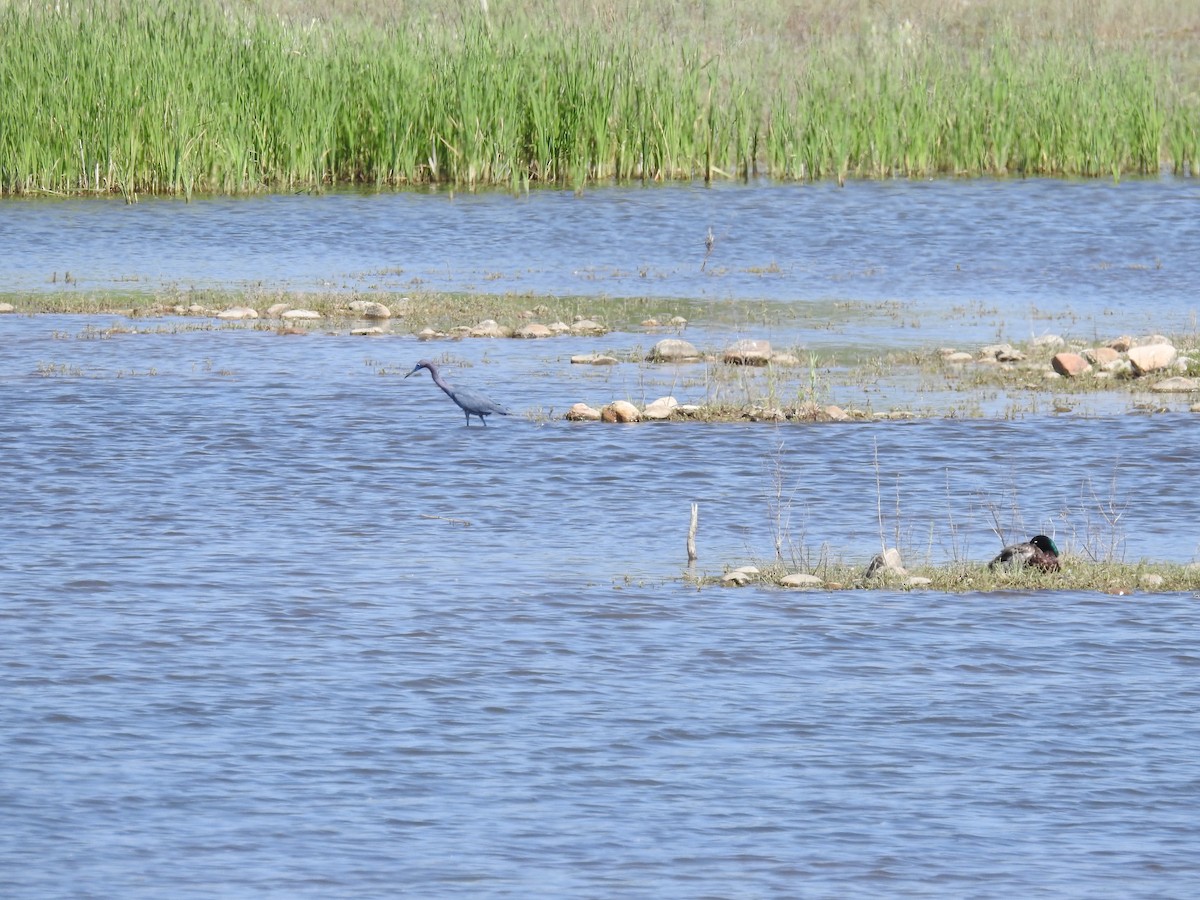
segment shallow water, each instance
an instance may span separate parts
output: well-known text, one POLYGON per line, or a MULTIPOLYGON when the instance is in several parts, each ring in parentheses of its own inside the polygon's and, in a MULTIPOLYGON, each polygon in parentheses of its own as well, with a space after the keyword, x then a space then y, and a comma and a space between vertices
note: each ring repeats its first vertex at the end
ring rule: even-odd
POLYGON ((1121 182, 1032 180, 910 181, 807 185, 618 187, 585 192, 539 191, 518 199, 501 194, 397 192, 177 200, 25 200, 0 203, 0 282, 7 290, 60 290, 69 271, 73 290, 282 285, 298 290, 448 290, 725 299, 902 301, 913 313, 940 311, 957 303, 998 310, 1020 338, 1047 331, 1047 321, 1108 325, 1114 317, 1135 331, 1195 329, 1195 286, 1200 277, 1200 181, 1165 178, 1121 182), (711 226, 716 243, 705 260, 705 235, 711 226))
MULTIPOLYGON (((451 345, 454 379, 485 389, 523 414, 472 428, 426 377, 399 377, 429 348, 409 338, 291 337, 240 326, 203 331, 180 319, 129 323, 147 331, 105 334, 112 316, 0 316, 0 610, 5 638, 0 644, 0 894, 13 897, 310 896, 1053 896, 1192 897, 1200 887, 1196 594, 808 592, 694 587, 681 579, 689 504, 700 503, 700 569, 771 556, 777 527, 801 553, 863 563, 878 548, 880 524, 911 561, 990 558, 994 515, 1016 534, 1046 530, 1074 554, 1097 541, 1133 559, 1190 562, 1200 553, 1200 492, 1193 490, 1200 440, 1194 413, 842 424, 575 426, 542 415, 605 392, 630 393, 625 374, 581 370, 565 360, 587 342, 473 342, 451 345)), ((1189 302, 1158 282, 1164 316, 1184 318, 1189 302)), ((1020 277, 995 291, 997 305, 1027 302, 1020 277)), ((1131 301, 1114 326, 1143 314, 1131 301)))

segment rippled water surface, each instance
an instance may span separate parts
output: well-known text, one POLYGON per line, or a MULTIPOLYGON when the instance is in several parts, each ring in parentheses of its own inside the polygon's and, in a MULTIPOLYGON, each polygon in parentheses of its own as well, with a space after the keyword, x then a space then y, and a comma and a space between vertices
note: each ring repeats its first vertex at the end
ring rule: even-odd
MULTIPOLYGON (((472 428, 425 377, 400 377, 427 348, 408 337, 287 336, 248 327, 197 329, 186 319, 114 324, 113 316, 0 316, 0 895, 16 897, 308 896, 637 897, 1053 896, 1192 897, 1200 890, 1200 602, 1194 592, 1123 596, 1055 591, 961 594, 698 588, 682 578, 689 504, 700 503, 700 570, 771 555, 779 527, 802 552, 862 563, 879 547, 879 517, 915 561, 990 558, 995 514, 1013 528, 1050 531, 1075 554, 1099 537, 1131 559, 1190 562, 1200 549, 1199 430, 1195 414, 946 419, 847 425, 573 426, 543 414, 629 384, 565 362, 586 340, 454 344, 454 378, 488 390, 521 414, 472 428)), ((305 250, 327 243, 298 226, 292 198, 213 204, 276 207, 298 246, 246 244, 245 256, 191 272, 224 283, 291 273, 299 283, 375 266, 422 269, 444 252, 450 285, 497 266, 520 283, 568 285, 574 271, 661 266, 663 292, 685 296, 768 281, 735 269, 785 252, 742 249, 726 280, 701 281, 664 241, 638 238, 647 221, 696 237, 656 189, 573 196, 322 198, 310 202, 408 210, 410 243, 387 244, 400 213, 363 218, 320 263, 305 250), (591 204, 628 205, 625 247, 601 239, 539 269, 493 247, 518 224, 529 234, 528 261, 556 230, 591 204), (457 217, 456 243, 422 244, 410 236, 439 217, 457 217)), ((1195 188, 1152 184, 966 186, 1026 215, 1010 235, 984 205, 959 215, 1042 255, 1040 265, 1015 266, 1016 250, 964 243, 962 264, 995 280, 972 291, 1011 310, 1063 295, 1118 332, 1152 318, 1131 292, 1137 286, 1171 326, 1194 313, 1195 188), (1062 197, 1102 195, 1139 224, 1138 234, 1077 235, 1088 215, 1062 197)), ((902 217, 896 196, 945 196, 953 184, 789 189, 836 231, 839 204, 877 202, 887 237, 841 234, 889 274, 837 279, 824 262, 795 263, 780 294, 896 297, 937 307, 955 302, 944 224, 920 205, 902 217)), ((192 277, 168 249, 138 257, 112 218, 143 216, 181 230, 200 207, 149 203, 99 216, 96 204, 0 204, 0 221, 97 215, 87 232, 114 231, 111 270, 179 281, 192 277)), ((53 271, 100 272, 99 251, 60 223, 3 265, 17 282, 53 271)), ((699 227, 751 219, 751 190, 688 191, 699 227)), ((780 219, 780 241, 817 233, 780 219)), ((601 292, 637 282, 633 274, 600 278, 601 292)))

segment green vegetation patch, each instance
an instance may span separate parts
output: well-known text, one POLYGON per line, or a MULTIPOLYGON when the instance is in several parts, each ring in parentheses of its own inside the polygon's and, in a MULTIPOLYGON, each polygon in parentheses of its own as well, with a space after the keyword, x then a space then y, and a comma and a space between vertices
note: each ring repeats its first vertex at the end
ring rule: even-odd
POLYGON ((0 194, 170 193, 315 190, 331 184, 501 186, 520 191, 538 183, 575 186, 613 180, 772 176, 785 179, 991 174, 1116 176, 1191 167, 1200 145, 1200 88, 1193 33, 1172 31, 1177 20, 1164 4, 1145 8, 1167 26, 1154 29, 1131 13, 1116 35, 1051 14, 1062 4, 1046 4, 1047 21, 1060 23, 1058 30, 1032 28, 1020 4, 948 11, 935 3, 879 11, 869 3, 832 17, 819 5, 789 7, 766 0, 728 14, 703 4, 613 2, 606 4, 408 4, 344 14, 312 4, 232 5, 206 0, 110 0, 54 5, 18 0, 0 7, 0 194))

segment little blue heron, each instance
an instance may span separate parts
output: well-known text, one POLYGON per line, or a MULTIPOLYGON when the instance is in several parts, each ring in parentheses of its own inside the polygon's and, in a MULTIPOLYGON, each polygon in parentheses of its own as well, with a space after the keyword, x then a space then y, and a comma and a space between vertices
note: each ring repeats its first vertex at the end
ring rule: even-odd
POLYGON ((510 410, 481 393, 469 388, 456 388, 441 379, 436 363, 428 360, 420 360, 405 377, 405 379, 423 368, 428 369, 435 384, 456 404, 464 411, 468 428, 472 414, 478 416, 486 428, 485 416, 493 413, 506 416, 512 414, 510 410))
POLYGON ((1047 572, 1060 570, 1060 565, 1058 548, 1050 537, 1039 534, 1028 541, 1003 548, 999 555, 988 565, 990 569, 1000 565, 1010 565, 1034 568, 1047 572))

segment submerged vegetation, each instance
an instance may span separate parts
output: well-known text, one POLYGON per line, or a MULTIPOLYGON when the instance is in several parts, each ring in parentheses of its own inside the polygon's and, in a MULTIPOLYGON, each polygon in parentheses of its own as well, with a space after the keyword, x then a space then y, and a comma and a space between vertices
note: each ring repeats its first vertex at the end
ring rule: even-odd
POLYGON ((0 193, 171 193, 315 189, 334 184, 500 186, 523 190, 540 183, 575 186, 609 180, 772 176, 787 179, 988 174, 1118 176, 1193 168, 1200 142, 1199 36, 1175 3, 1147 0, 1102 15, 1090 4, 1050 3, 945 4, 937 0, 839 5, 769 0, 718 11, 719 4, 651 2, 421 3, 219 3, 214 0, 103 0, 54 4, 14 0, 0 5, 0 193))

